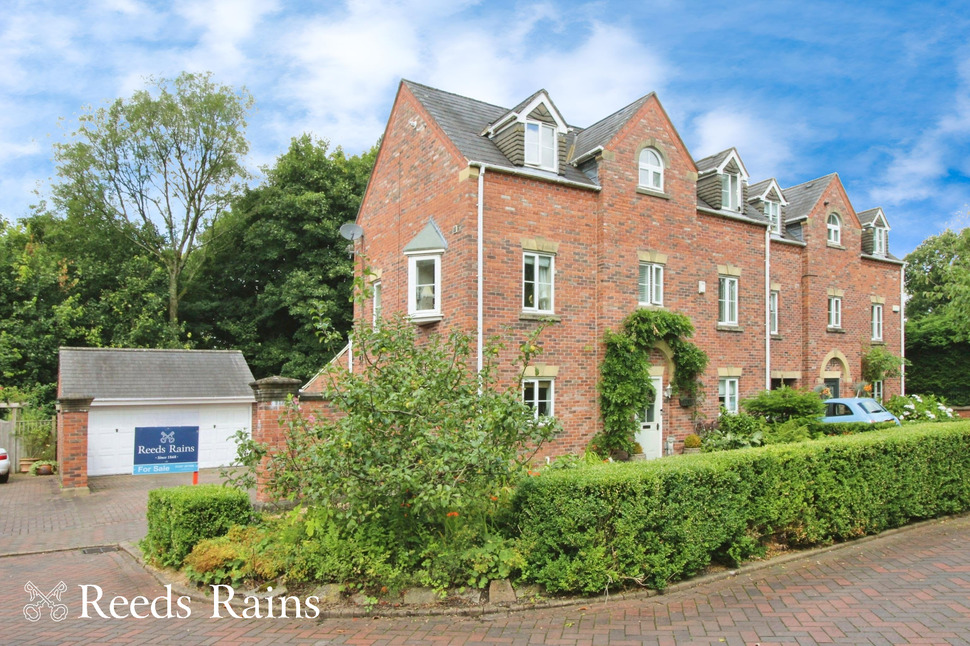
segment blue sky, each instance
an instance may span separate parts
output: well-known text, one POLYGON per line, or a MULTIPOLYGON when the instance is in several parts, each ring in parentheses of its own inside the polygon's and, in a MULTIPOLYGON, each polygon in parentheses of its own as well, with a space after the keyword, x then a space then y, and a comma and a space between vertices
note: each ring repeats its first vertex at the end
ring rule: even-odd
POLYGON ((735 145, 754 181, 773 176, 785 187, 838 171, 856 211, 882 205, 891 224, 890 250, 903 257, 929 235, 970 225, 970 14, 964 2, 704 2, 676 1, 524 2, 441 0, 292 2, 264 0, 90 0, 86 2, 5 0, 0 8, 0 212, 8 221, 21 217, 45 194, 53 170, 50 145, 68 136, 82 108, 132 94, 150 76, 174 77, 181 71, 212 71, 217 82, 247 87, 258 103, 249 124, 252 168, 271 163, 292 138, 306 131, 354 154, 371 146, 381 134, 399 81, 404 78, 510 107, 540 88, 546 88, 571 125, 587 126, 650 91, 656 91, 695 159, 735 145))

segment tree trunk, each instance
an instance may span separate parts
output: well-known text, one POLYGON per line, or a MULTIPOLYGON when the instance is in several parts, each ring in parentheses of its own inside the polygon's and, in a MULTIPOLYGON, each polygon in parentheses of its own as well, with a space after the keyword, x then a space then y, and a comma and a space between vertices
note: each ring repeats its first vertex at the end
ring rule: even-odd
POLYGON ((169 299, 168 316, 170 325, 174 329, 178 327, 179 294, 178 289, 179 273, 176 268, 169 268, 169 299))

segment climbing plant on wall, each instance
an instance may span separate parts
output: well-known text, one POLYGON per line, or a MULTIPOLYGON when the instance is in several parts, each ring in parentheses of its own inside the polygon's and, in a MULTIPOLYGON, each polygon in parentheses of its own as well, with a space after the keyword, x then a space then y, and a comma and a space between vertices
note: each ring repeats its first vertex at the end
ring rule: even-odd
POLYGON ((619 450, 631 452, 638 425, 636 417, 656 395, 650 379, 650 350, 659 342, 665 342, 673 352, 674 375, 671 383, 680 396, 694 398, 699 388, 698 378, 706 368, 708 361, 706 353, 688 340, 695 331, 690 319, 684 314, 662 310, 639 309, 627 316, 620 331, 608 331, 605 337, 606 351, 601 367, 600 406, 605 429, 592 440, 591 449, 604 456, 619 450))

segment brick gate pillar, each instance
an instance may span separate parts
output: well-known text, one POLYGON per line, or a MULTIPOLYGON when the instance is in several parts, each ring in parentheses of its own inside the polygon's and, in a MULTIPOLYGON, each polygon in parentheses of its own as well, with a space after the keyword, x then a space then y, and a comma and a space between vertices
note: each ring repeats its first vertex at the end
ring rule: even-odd
MULTIPOLYGON (((268 446, 270 454, 286 447, 286 416, 285 405, 288 398, 299 396, 300 380, 276 376, 258 380, 249 384, 254 392, 256 402, 253 407, 252 436, 253 440, 268 446)), ((266 468, 270 458, 264 457, 257 476, 257 501, 268 503, 271 499, 265 488, 267 476, 266 468)))
POLYGON ((92 398, 79 398, 63 397, 58 400, 57 429, 57 445, 58 471, 62 491, 66 493, 84 494, 89 492, 87 471, 88 457, 88 418, 92 398))

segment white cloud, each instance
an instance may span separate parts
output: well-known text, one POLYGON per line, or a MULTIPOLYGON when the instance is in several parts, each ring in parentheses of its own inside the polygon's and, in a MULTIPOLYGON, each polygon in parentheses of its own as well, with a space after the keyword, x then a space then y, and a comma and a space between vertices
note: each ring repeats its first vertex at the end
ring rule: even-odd
POLYGON ((726 107, 709 111, 695 118, 693 124, 698 145, 692 153, 695 158, 702 158, 733 147, 737 149, 751 177, 753 183, 769 177, 779 177, 788 167, 793 158, 793 138, 799 137, 803 127, 787 124, 783 126, 745 110, 726 107))
POLYGON ((921 132, 912 140, 899 143, 885 172, 870 191, 870 197, 876 203, 890 206, 933 197, 941 192, 941 184, 951 169, 959 169, 964 175, 970 175, 970 161, 967 154, 967 146, 970 142, 970 59, 962 62, 958 67, 960 82, 949 103, 936 122, 921 132))
MULTIPOLYGON (((174 9, 177 14, 185 18, 191 26, 201 29, 202 33, 195 48, 187 52, 186 68, 196 70, 202 69, 227 74, 244 67, 248 59, 246 54, 241 47, 249 38, 265 16, 278 11, 278 3, 265 0, 186 0, 176 4, 174 9)), ((258 47, 251 51, 258 53, 258 47)))
POLYGON ((510 107, 544 86, 570 122, 586 126, 664 84, 667 66, 625 27, 566 16, 549 3, 525 6, 510 23, 505 15, 494 17, 468 12, 460 5, 442 2, 404 3, 369 0, 349 3, 346 10, 306 21, 281 41, 282 55, 291 65, 281 89, 295 105, 292 134, 306 129, 353 149, 371 145, 382 131, 395 86, 402 77, 460 94, 510 107))

